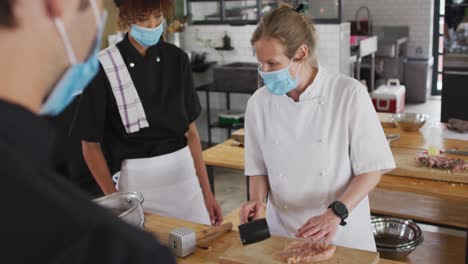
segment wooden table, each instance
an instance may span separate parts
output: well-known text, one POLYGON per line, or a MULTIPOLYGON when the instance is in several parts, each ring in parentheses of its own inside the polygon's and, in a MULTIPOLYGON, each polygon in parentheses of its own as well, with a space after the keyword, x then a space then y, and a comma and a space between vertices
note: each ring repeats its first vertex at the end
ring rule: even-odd
MULTIPOLYGON (((423 231, 424 243, 408 256, 400 261, 407 263, 418 263, 430 264, 453 263, 463 263, 464 246, 464 238, 450 235, 423 231)), ((224 217, 225 221, 233 222, 233 230, 237 230, 237 226, 240 224, 239 217, 240 207, 224 217)), ((388 260, 388 263, 393 263, 388 260)))
MULTIPOLYGON (((176 263, 183 264, 215 264, 219 263, 218 259, 220 255, 230 247, 233 242, 239 242, 239 236, 238 231, 232 230, 212 242, 210 249, 205 249, 197 248, 195 253, 184 258, 178 258, 176 263)), ((187 227, 192 229, 196 232, 206 229, 207 226, 172 218, 155 215, 146 214, 145 230, 157 236, 160 241, 164 244, 167 244, 168 238, 168 234, 173 230, 180 227, 187 227)), ((402 264, 404 263, 389 260, 381 259, 380 264, 402 264)))
MULTIPOLYGON (((373 214, 402 217, 412 219, 424 223, 445 227, 449 227, 468 232, 468 184, 404 177, 394 175, 390 172, 382 177, 381 181, 375 190, 371 192, 370 197, 371 209, 373 214)), ((205 162, 209 168, 210 178, 213 179, 213 166, 244 170, 244 149, 231 139, 226 141, 203 152, 205 162)), ((396 155, 403 151, 412 150, 416 153, 427 148, 428 127, 424 126, 419 132, 406 132, 390 127, 384 127, 385 134, 400 134, 400 139, 391 142, 392 152, 396 155)), ((456 148, 463 150, 468 150, 468 141, 445 139, 441 141, 443 149, 456 148)), ((468 242, 467 240, 466 257, 468 263, 468 242)), ((246 182, 248 189, 248 176, 246 182)))

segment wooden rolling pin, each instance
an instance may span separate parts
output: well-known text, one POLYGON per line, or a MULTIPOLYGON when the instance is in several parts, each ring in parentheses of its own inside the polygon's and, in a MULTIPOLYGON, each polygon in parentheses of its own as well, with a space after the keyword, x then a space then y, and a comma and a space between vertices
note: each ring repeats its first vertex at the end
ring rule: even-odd
POLYGON ((196 236, 197 246, 201 248, 207 248, 209 247, 209 243, 216 239, 233 228, 233 225, 230 221, 219 226, 213 227, 211 227, 205 230, 196 233, 196 236))

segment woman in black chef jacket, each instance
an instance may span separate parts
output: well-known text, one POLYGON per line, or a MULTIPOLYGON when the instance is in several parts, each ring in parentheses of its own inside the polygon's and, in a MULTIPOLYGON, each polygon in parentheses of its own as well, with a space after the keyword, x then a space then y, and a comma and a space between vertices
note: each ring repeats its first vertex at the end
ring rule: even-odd
POLYGON ((170 0, 121 0, 115 2, 119 9, 119 25, 128 32, 122 41, 101 51, 99 55, 100 67, 99 74, 83 92, 73 130, 81 137, 83 154, 86 163, 103 192, 109 194, 118 191, 134 191, 142 193, 145 199, 143 206, 146 211, 200 223, 216 225, 222 222, 221 208, 212 194, 203 160, 200 139, 194 122, 202 111, 197 94, 193 86, 190 62, 185 52, 175 46, 163 41, 163 14, 171 14, 172 8, 170 0), (118 179, 116 187, 112 179, 118 179))

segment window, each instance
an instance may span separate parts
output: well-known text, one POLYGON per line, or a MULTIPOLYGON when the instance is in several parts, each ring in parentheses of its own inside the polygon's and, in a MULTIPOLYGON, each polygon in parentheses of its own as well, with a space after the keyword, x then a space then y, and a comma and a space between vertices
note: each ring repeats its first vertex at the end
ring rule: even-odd
POLYGON ((312 17, 316 23, 341 23, 341 0, 252 0, 187 0, 187 13, 192 15, 192 24, 229 24, 233 25, 252 24, 257 24, 263 15, 276 8, 282 3, 286 3, 295 6, 304 1, 307 7, 308 12, 312 17))
POLYGON ((434 24, 433 47, 434 66, 433 71, 433 83, 437 85, 432 85, 432 95, 440 95, 443 87, 443 80, 442 76, 443 70, 443 63, 445 39, 444 40, 445 26, 445 0, 435 0, 434 17, 434 24))

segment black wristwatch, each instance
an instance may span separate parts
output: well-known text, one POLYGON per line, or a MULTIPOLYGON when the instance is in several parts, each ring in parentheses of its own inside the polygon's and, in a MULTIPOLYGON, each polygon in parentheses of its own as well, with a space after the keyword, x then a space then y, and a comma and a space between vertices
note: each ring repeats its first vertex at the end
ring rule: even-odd
POLYGON ((328 208, 331 208, 336 215, 341 218, 340 226, 345 226, 347 223, 344 221, 348 216, 349 215, 348 210, 345 204, 339 201, 335 201, 331 203, 328 208))

